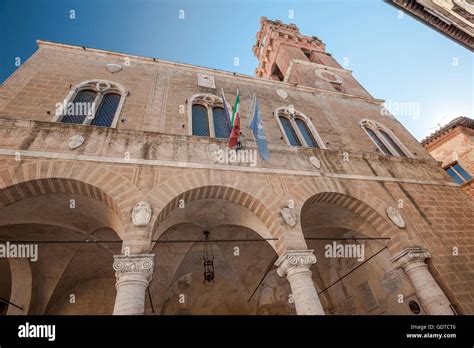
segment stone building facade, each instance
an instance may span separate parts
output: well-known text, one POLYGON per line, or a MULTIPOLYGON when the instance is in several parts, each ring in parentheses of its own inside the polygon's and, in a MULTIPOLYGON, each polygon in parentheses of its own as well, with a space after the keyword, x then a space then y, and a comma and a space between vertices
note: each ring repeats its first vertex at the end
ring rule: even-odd
POLYGON ((40 41, 36 53, 0 86, 0 236, 3 244, 38 245, 37 260, 16 257, 0 258, 0 297, 8 300, 5 314, 431 314, 474 313, 474 224, 473 203, 404 127, 382 108, 383 101, 373 97, 331 57, 320 40, 300 34, 296 26, 262 18, 254 51, 260 61, 256 77, 101 50, 40 41), (238 154, 254 154, 257 146, 249 127, 253 94, 258 98, 270 154, 270 161, 228 161, 227 139, 222 138, 222 89, 229 103, 234 101, 238 87, 241 95, 241 149, 238 154), (203 281, 203 231, 210 231, 215 282, 203 281), (64 102, 93 101, 101 105, 87 114, 59 107, 64 102))
POLYGON ((474 168, 474 120, 467 117, 457 117, 434 133, 424 139, 421 143, 436 160, 441 162, 441 166, 445 169, 455 182, 459 183, 464 191, 474 199, 474 182, 473 178, 474 168))

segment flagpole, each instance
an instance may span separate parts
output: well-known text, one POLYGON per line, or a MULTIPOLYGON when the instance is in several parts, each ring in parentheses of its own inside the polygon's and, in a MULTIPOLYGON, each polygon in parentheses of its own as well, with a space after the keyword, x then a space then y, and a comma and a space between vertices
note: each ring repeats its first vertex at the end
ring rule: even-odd
POLYGON ((255 92, 250 92, 253 93, 248 110, 247 111, 248 124, 248 128, 250 128, 251 120, 252 122, 251 117, 252 117, 251 113, 254 108, 254 100, 256 100, 256 96, 255 92))

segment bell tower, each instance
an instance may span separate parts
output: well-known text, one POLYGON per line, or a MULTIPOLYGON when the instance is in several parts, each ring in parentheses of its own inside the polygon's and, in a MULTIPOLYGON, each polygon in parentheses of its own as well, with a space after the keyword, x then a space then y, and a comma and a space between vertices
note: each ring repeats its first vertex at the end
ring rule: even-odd
POLYGON ((318 37, 302 35, 295 24, 285 24, 280 21, 269 20, 265 17, 261 17, 260 22, 261 26, 256 35, 257 40, 253 48, 253 52, 260 62, 255 72, 257 77, 311 87, 356 95, 370 96, 366 90, 352 77, 351 71, 343 68, 326 50, 326 46, 318 37))

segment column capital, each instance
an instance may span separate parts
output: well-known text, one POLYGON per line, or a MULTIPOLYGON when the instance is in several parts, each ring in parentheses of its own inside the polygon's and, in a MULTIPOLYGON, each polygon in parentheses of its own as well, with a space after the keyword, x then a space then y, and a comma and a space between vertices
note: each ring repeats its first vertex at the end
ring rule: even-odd
POLYGON ((287 276, 291 272, 297 269, 309 270, 310 266, 316 263, 316 257, 313 253, 313 250, 290 250, 282 254, 274 264, 278 267, 277 274, 281 277, 287 276))
POLYGON ((417 246, 405 248, 400 251, 391 257, 391 261, 395 264, 397 268, 404 268, 411 264, 416 263, 424 263, 427 258, 431 258, 430 252, 425 248, 417 246))
POLYGON ((140 274, 150 281, 153 273, 154 265, 154 254, 133 254, 131 255, 114 255, 114 259, 113 268, 116 272, 117 279, 124 275, 129 274, 140 274))

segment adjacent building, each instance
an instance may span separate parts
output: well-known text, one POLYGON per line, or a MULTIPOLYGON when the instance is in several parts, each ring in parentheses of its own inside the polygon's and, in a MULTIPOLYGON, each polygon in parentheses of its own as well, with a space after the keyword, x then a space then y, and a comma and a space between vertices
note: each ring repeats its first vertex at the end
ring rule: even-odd
POLYGON ((471 0, 386 0, 386 2, 405 12, 449 38, 469 49, 474 51, 474 2, 471 0))
POLYGON ((467 117, 458 117, 453 120, 429 136, 422 140, 422 144, 433 157, 438 161, 440 161, 442 166, 455 182, 461 185, 462 188, 469 196, 474 197, 474 183, 473 179, 474 167, 474 120, 467 117))

